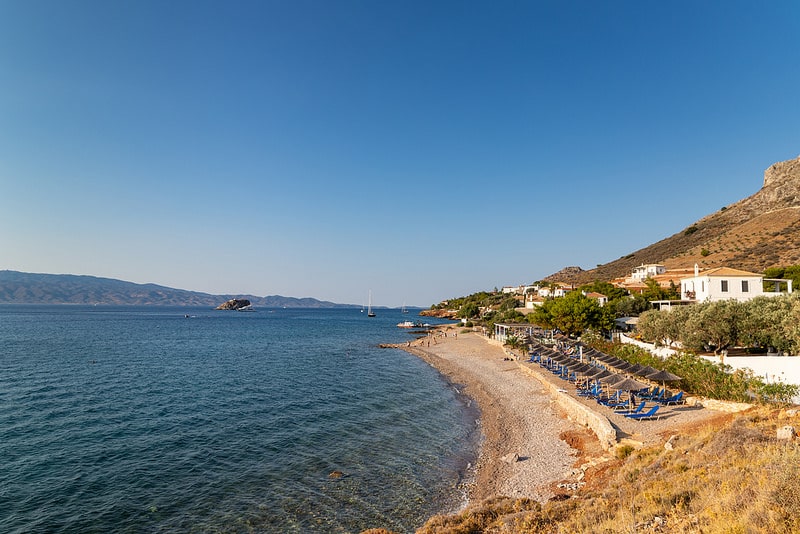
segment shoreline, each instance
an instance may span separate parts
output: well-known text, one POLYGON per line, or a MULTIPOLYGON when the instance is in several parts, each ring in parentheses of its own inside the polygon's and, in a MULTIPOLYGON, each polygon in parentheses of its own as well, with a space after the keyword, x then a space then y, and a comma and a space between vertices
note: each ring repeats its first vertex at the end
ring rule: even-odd
POLYGON ((424 337, 402 344, 384 345, 403 350, 427 362, 478 406, 481 437, 472 483, 467 490, 467 501, 463 509, 493 497, 530 498, 542 503, 554 498, 571 496, 593 477, 588 470, 614 459, 613 450, 619 443, 636 448, 666 442, 674 436, 711 421, 730 417, 730 411, 719 403, 707 402, 705 407, 695 402, 665 408, 660 419, 652 421, 633 421, 613 411, 598 409, 594 400, 579 397, 564 389, 565 382, 551 374, 539 372, 537 365, 524 363, 510 357, 504 348, 476 332, 467 331, 453 323, 435 327, 424 337), (572 409, 577 404, 579 409, 606 421, 613 434, 610 443, 604 442, 584 424, 589 424, 572 409))
POLYGON ((510 359, 502 347, 491 344, 479 334, 459 332, 461 325, 442 325, 427 336, 408 343, 391 345, 418 357, 433 367, 476 403, 479 414, 480 443, 472 480, 467 489, 467 506, 495 497, 528 498, 544 503, 558 493, 558 484, 566 481, 576 482, 576 465, 583 461, 584 446, 599 451, 599 442, 591 432, 569 420, 544 386, 521 369, 516 361, 510 359))

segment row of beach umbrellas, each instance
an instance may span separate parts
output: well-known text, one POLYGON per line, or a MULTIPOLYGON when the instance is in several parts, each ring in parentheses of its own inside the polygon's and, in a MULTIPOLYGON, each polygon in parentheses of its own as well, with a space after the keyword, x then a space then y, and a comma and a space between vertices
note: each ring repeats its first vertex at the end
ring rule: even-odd
POLYGON ((681 377, 667 371, 631 363, 611 355, 606 354, 591 348, 583 348, 581 361, 544 346, 540 346, 539 351, 545 357, 567 367, 570 372, 587 379, 597 380, 615 389, 629 392, 644 389, 649 386, 627 375, 633 375, 644 378, 654 382, 661 382, 664 387, 667 382, 681 381, 681 377), (618 372, 609 372, 608 367, 612 368, 618 372), (594 365, 586 362, 595 361, 594 365), (597 365, 598 361, 602 366, 597 365))

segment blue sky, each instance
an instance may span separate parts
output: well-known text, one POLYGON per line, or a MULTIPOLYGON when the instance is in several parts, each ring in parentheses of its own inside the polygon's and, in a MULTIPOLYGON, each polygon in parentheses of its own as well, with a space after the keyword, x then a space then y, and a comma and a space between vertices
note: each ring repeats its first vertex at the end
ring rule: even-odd
POLYGON ((800 155, 800 3, 792 1, 444 2, 306 1, 202 2, 0 1, 0 269, 96 275, 214 293, 276 294, 361 304, 371 288, 376 306, 422 305, 499 286, 533 282, 570 264, 591 269, 679 231, 701 217, 759 190, 767 166, 800 155))

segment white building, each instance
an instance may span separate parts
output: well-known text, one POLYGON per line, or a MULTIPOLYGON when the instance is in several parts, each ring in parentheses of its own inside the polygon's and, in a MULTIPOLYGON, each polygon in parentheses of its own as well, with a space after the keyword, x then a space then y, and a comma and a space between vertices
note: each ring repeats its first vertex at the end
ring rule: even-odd
MULTIPOLYGON (((700 272, 696 265, 694 276, 681 279, 681 299, 685 301, 703 302, 735 299, 741 302, 747 301, 759 296, 770 296, 781 295, 780 291, 764 292, 763 287, 764 277, 759 274, 726 267, 721 267, 700 272)), ((779 280, 783 282, 788 282, 788 293, 792 291, 792 280, 779 280)))
POLYGON ((630 278, 637 281, 643 281, 648 278, 652 278, 658 275, 666 273, 666 266, 659 264, 643 264, 634 269, 630 278))
POLYGON ((595 299, 602 308, 608 301, 608 297, 600 293, 594 292, 582 292, 588 298, 595 299))

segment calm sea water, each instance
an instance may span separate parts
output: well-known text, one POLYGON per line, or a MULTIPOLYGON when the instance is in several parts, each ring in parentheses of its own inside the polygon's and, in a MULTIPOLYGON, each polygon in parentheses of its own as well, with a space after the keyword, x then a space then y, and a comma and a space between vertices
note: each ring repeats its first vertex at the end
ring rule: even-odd
POLYGON ((413 337, 394 326, 409 315, 378 310, 378 318, 368 318, 358 310, 260 310, 254 313, 224 312, 202 309, 145 307, 0 306, 0 532, 357 532, 370 526, 410 532, 432 514, 457 508, 463 499, 462 485, 478 446, 474 412, 430 366, 403 351, 377 348, 379 342, 404 342, 413 337), (336 469, 347 475, 336 480, 328 476, 336 469))

